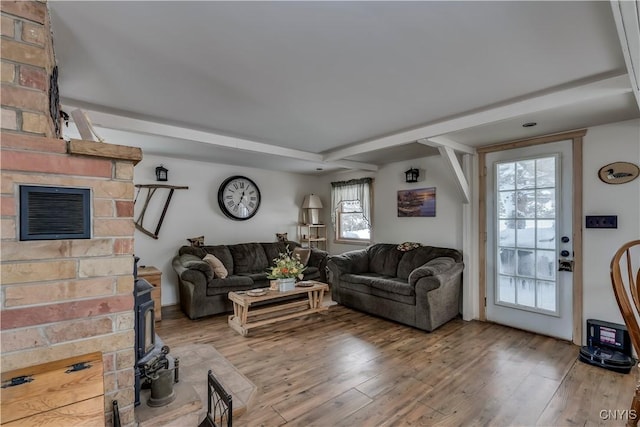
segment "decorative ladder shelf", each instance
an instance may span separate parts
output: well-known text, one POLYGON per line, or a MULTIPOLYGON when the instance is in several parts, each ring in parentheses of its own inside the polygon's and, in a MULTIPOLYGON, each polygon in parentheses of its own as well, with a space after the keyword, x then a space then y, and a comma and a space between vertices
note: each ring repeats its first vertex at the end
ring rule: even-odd
POLYGON ((145 201, 141 211, 135 222, 136 228, 145 234, 155 239, 158 239, 159 232, 172 197, 175 190, 188 189, 188 186, 177 186, 161 184, 138 184, 134 186, 139 189, 133 204, 136 204, 140 189, 147 188, 147 193, 145 201), (143 224, 145 214, 150 201, 157 189, 170 189, 157 225, 153 233, 145 228, 143 224))

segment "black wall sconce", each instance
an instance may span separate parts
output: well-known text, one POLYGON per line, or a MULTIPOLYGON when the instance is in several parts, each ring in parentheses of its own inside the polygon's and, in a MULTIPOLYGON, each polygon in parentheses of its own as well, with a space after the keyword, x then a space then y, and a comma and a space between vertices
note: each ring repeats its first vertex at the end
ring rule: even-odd
POLYGON ((414 168, 410 168, 409 170, 405 171, 405 179, 407 183, 413 183, 418 181, 419 174, 419 170, 414 168))
POLYGON ((155 172, 157 181, 168 181, 168 170, 161 165, 157 167, 156 166, 155 172))

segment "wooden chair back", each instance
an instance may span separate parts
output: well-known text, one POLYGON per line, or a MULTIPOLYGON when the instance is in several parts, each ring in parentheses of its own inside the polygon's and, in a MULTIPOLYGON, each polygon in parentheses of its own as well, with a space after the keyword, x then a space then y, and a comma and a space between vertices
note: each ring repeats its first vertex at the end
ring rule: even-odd
MULTIPOLYGON (((611 280, 615 296, 623 318, 628 330, 636 354, 640 355, 640 327, 639 323, 640 313, 640 240, 635 240, 622 245, 615 254, 611 262, 611 280)), ((638 381, 627 420, 626 427, 636 427, 640 416, 640 381, 638 381)))
POLYGON ((631 338, 632 344, 637 354, 640 354, 640 255, 640 240, 635 240, 627 243, 620 247, 614 256, 611 262, 611 279, 614 292, 617 302, 631 338))

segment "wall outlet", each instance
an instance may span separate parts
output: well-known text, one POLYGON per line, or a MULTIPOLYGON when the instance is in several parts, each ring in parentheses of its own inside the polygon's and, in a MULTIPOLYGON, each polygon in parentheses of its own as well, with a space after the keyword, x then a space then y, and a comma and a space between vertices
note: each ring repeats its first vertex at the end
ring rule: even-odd
POLYGON ((586 216, 586 228, 602 228, 617 229, 617 215, 599 215, 595 216, 586 216))

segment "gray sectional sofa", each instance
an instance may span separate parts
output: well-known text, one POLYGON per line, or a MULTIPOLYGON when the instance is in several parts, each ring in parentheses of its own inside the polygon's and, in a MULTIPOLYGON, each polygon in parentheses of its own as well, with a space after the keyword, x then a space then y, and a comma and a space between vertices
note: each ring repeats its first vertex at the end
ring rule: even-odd
MULTIPOLYGON (((203 246, 199 247, 189 246, 182 246, 172 261, 172 265, 178 277, 181 308, 191 320, 206 316, 231 311, 232 305, 227 296, 228 292, 268 287, 267 268, 273 264, 273 260, 280 253, 300 245, 296 242, 270 242, 268 243, 246 243, 230 245, 203 246), (211 265, 202 260, 207 254, 211 254, 221 261, 229 275, 225 278, 215 277, 211 265)), ((303 280, 317 280, 326 283, 326 268, 327 252, 312 247, 303 280)))
POLYGON ((427 331, 431 331, 455 317, 459 314, 463 265, 461 252, 453 249, 423 246, 405 252, 398 250, 396 244, 375 244, 365 249, 346 252, 340 255, 329 256, 327 263, 332 299, 339 304, 415 327, 427 331))

